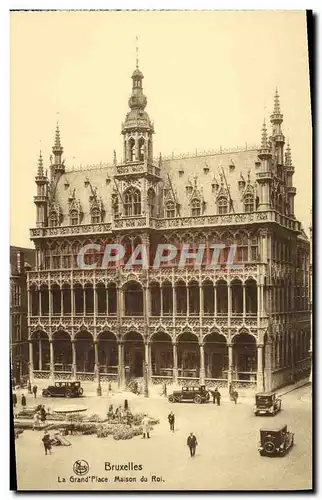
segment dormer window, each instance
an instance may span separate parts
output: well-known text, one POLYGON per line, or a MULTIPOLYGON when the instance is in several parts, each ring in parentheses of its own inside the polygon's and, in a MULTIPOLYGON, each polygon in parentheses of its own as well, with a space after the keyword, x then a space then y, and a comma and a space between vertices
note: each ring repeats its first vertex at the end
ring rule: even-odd
POLYGON ((101 221, 101 214, 98 208, 94 208, 91 213, 91 222, 94 224, 100 223, 101 221))
POLYGON ((218 208, 218 212, 220 215, 227 214, 228 212, 228 201, 226 197, 224 196, 222 196, 218 199, 217 204, 218 208))
POLYGON ((50 227, 54 227, 58 226, 58 217, 57 212, 53 211, 50 215, 49 222, 50 227))
POLYGON ((175 216, 175 203, 171 200, 169 200, 166 205, 166 217, 169 218, 174 218, 175 216))
POLYGON ((79 224, 79 215, 77 211, 78 210, 72 210, 70 213, 70 223, 73 227, 74 226, 79 224))
POLYGON ((201 204, 200 200, 195 198, 191 202, 191 214, 193 217, 196 216, 200 216, 201 214, 201 204))
POLYGON ((248 213, 254 211, 254 197, 251 195, 249 194, 245 196, 244 201, 244 211, 248 213))

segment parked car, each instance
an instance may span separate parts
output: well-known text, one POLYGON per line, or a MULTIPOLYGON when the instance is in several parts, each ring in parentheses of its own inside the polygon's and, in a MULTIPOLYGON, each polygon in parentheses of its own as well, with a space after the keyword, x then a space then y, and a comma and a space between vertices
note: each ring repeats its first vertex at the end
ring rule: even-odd
POLYGON ((293 446, 294 442, 294 433, 287 431, 287 425, 284 425, 276 428, 270 428, 260 429, 260 437, 259 452, 261 456, 284 456, 289 448, 293 446))
POLYGON ((281 410, 281 399, 273 392, 269 392, 265 393, 259 393, 255 395, 255 399, 254 414, 257 416, 261 414, 268 414, 274 416, 277 412, 281 410))
POLYGON ((75 382, 67 381, 59 381, 54 384, 49 386, 45 389, 42 392, 43 397, 78 397, 83 394, 83 390, 79 381, 73 381, 75 382))
POLYGON ((192 401, 197 404, 208 402, 210 398, 210 394, 204 385, 200 386, 182 386, 181 390, 173 391, 173 393, 168 396, 168 402, 185 402, 192 401))

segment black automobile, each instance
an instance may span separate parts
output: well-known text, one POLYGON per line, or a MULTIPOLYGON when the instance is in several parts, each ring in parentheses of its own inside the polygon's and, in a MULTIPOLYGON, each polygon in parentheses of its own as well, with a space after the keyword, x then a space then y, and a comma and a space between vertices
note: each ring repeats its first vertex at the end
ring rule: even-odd
POLYGON ((289 448, 293 446, 294 442, 294 433, 287 431, 287 425, 283 425, 275 428, 266 428, 260 429, 260 442, 258 450, 261 456, 284 456, 289 448))
POLYGON ((65 397, 69 398, 72 397, 79 397, 83 394, 83 390, 79 381, 73 381, 75 382, 67 381, 59 381, 54 384, 49 386, 45 389, 42 392, 43 397, 65 397))
POLYGON ((277 412, 281 410, 281 399, 273 392, 262 392, 264 393, 259 393, 255 395, 255 400, 254 413, 256 416, 261 415, 265 415, 270 414, 268 415, 274 416, 277 412))
POLYGON ((181 390, 173 391, 173 393, 168 396, 168 402, 187 402, 192 401, 197 404, 208 402, 210 398, 210 394, 204 385, 200 386, 182 386, 181 390))

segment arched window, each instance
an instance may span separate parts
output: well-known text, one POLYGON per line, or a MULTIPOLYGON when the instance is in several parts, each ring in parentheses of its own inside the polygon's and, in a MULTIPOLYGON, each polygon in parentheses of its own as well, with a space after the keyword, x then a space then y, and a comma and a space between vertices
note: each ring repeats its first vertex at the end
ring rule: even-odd
POLYGON ((201 203, 199 199, 196 198, 191 201, 191 215, 194 216, 200 216, 201 214, 201 203))
POLYGON ((124 203, 125 215, 128 216, 138 215, 141 214, 141 194, 139 190, 135 188, 130 188, 125 192, 124 197, 124 203))
POLYGON ((254 211, 254 197, 250 194, 249 194, 245 196, 244 201, 244 211, 249 213, 254 211))
POLYGON ((94 208, 91 213, 91 220, 93 224, 102 222, 101 221, 101 214, 99 209, 98 208, 94 208))
POLYGON ((58 216, 56 211, 52 211, 50 215, 49 223, 50 227, 53 227, 58 226, 58 216))
POLYGON ((139 161, 144 161, 145 157, 145 142, 143 138, 140 138, 139 143, 139 161))
POLYGON ((79 223, 79 215, 77 210, 74 209, 70 211, 70 224, 73 225, 78 225, 79 223))
POLYGON ((148 191, 148 201, 149 211, 150 217, 155 217, 155 208, 156 210, 155 202, 156 194, 155 196, 155 192, 151 187, 148 191))
POLYGON ((129 144, 129 157, 130 161, 135 161, 135 143, 134 139, 130 139, 129 144))
POLYGON ((224 196, 220 196, 217 202, 218 208, 218 213, 221 214, 227 214, 228 212, 228 201, 226 197, 224 196))
POLYGON ((175 216, 175 203, 171 200, 169 200, 166 205, 166 217, 169 218, 174 218, 175 216))

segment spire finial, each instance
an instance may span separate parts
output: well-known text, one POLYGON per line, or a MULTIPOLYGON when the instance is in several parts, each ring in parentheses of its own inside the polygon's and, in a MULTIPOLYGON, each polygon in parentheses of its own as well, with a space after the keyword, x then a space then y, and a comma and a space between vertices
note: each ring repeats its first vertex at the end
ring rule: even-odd
POLYGON ((285 154, 285 166, 290 167, 292 167, 291 146, 290 148, 289 138, 288 140, 287 145, 287 146, 285 154))
POLYGON ((38 166, 37 175, 38 177, 42 177, 44 174, 43 167, 43 163, 42 152, 40 148, 40 151, 38 161, 38 166))
POLYGON ((280 114, 280 109, 279 96, 277 87, 276 87, 274 99, 274 114, 280 114))
POLYGON ((267 136, 266 120, 264 118, 262 130, 261 148, 262 149, 268 149, 267 136))
POLYGON ((138 70, 139 66, 139 56, 138 41, 138 36, 136 36, 136 67, 138 70))

